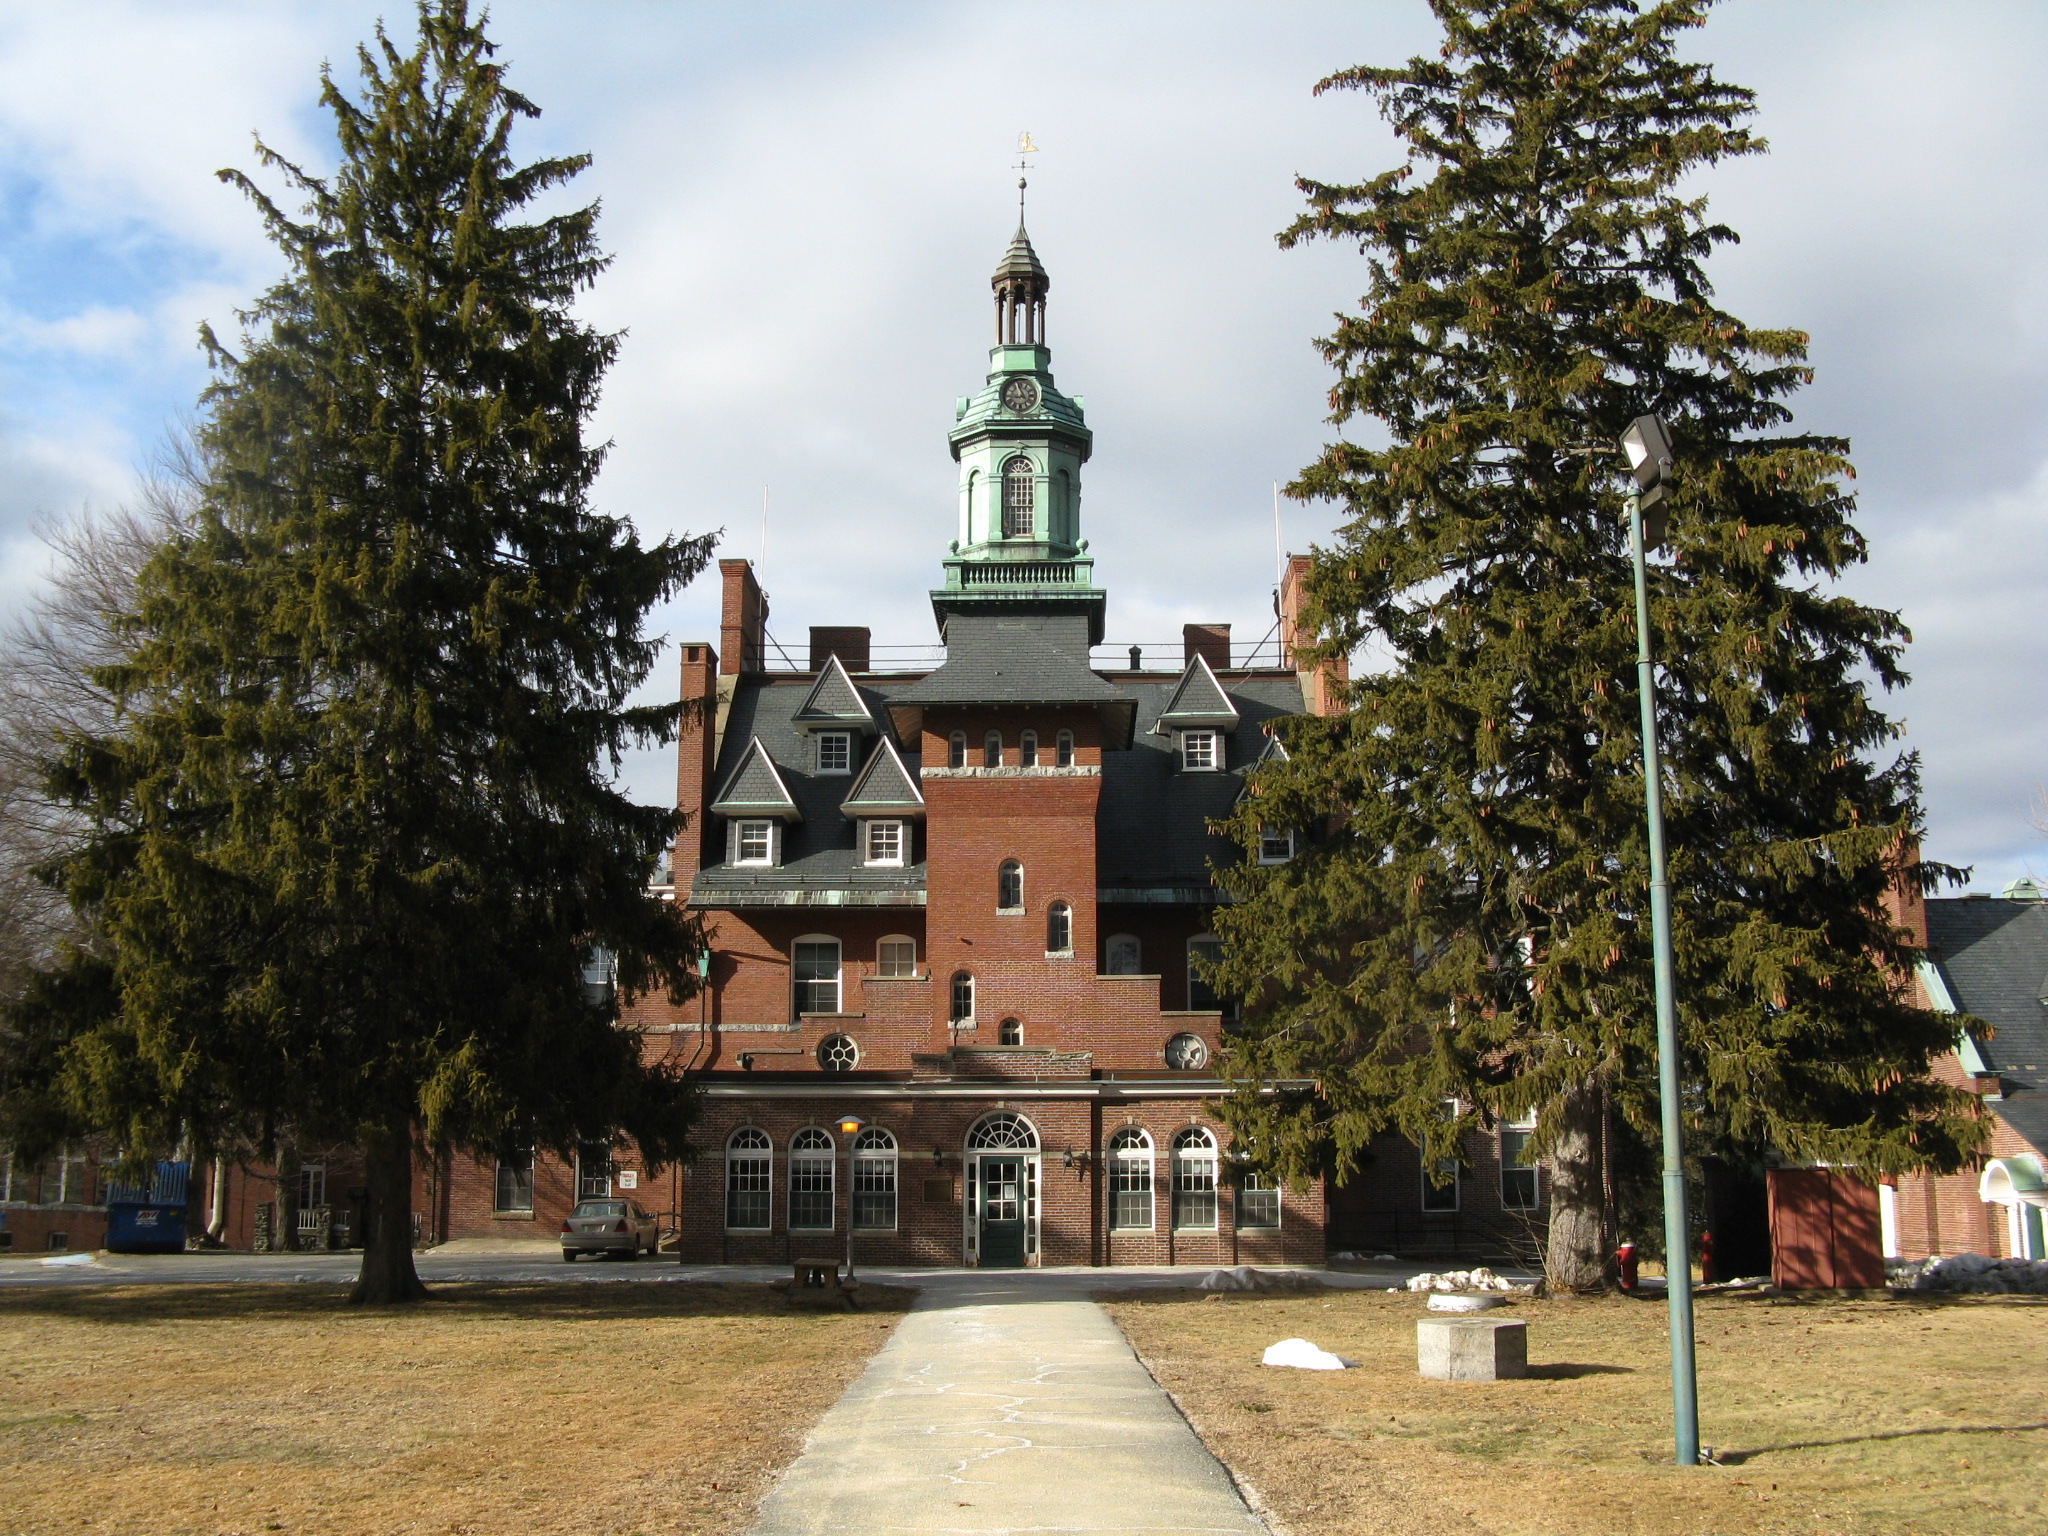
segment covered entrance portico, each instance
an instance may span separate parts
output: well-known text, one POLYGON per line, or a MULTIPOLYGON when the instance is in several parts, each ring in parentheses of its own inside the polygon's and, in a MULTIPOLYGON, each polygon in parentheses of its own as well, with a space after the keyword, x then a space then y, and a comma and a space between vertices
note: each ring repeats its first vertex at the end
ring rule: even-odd
POLYGON ((1021 1115, 1005 1111, 985 1116, 970 1130, 964 1145, 964 1261, 980 1268, 1020 1268, 1039 1264, 1039 1139, 1036 1127, 1021 1115))

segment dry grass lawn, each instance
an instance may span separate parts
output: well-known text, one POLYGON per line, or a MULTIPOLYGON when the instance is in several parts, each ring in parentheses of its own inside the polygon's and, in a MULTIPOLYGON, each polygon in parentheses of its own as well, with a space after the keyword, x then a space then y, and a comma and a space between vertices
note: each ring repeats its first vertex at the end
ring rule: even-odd
POLYGON ((1831 1300, 1701 1298, 1697 1312, 1703 1437, 1727 1464, 1682 1470, 1671 1464, 1667 1338, 1663 1305, 1623 1299, 1518 1302, 1529 1327, 1531 1379, 1494 1383, 1423 1382, 1414 1368, 1419 1298, 1360 1291, 1265 1297, 1126 1292, 1104 1298, 1133 1344, 1219 1456, 1251 1485, 1294 1536, 1439 1536, 1750 1536, 1900 1536, 2048 1532, 2048 1303, 2027 1297, 1831 1300), (1323 1373, 1260 1366, 1265 1346, 1296 1335, 1362 1363, 1362 1369, 1323 1373))
POLYGON ((765 1286, 623 1283, 531 1287, 445 1286, 422 1308, 352 1310, 336 1288, 303 1285, 56 1288, 0 1294, 0 1532, 212 1536, 264 1533, 582 1536, 743 1531, 773 1475, 891 1330, 912 1293, 867 1286, 861 1314, 786 1311, 765 1286))

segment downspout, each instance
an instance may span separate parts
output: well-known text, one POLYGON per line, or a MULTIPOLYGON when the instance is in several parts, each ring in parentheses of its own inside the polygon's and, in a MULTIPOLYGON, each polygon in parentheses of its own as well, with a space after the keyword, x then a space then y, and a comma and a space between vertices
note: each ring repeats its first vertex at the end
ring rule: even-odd
POLYGON ((222 1246, 228 1218, 228 1162, 223 1156, 216 1156, 211 1160, 208 1222, 205 1234, 210 1246, 222 1246))

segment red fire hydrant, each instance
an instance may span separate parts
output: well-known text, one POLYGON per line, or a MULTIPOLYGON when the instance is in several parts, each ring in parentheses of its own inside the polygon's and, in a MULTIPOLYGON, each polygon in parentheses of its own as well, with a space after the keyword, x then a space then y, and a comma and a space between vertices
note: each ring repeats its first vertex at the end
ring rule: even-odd
POLYGON ((1713 1283, 1720 1279, 1714 1262, 1713 1243, 1713 1235, 1711 1231, 1703 1231, 1698 1241, 1699 1258, 1702 1284, 1713 1283))
POLYGON ((1638 1260, 1636 1246, 1631 1240, 1621 1244, 1613 1258, 1618 1269, 1620 1286, 1626 1292, 1632 1292, 1637 1288, 1638 1276, 1638 1260))

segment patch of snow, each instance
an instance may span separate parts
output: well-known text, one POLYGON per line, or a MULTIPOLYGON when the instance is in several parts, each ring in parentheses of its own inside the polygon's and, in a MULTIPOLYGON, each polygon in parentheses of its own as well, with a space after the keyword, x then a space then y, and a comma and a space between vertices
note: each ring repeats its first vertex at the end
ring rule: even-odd
POLYGON ((1920 1260, 1886 1260, 1887 1284, 1894 1289, 1952 1293, 2048 1295, 2048 1260, 2002 1259, 1971 1253, 1944 1257, 1939 1255, 1920 1260))
POLYGON ((96 1256, 91 1252, 77 1252, 57 1255, 45 1258, 39 1261, 44 1267, 70 1267, 91 1266, 97 1263, 96 1256))
POLYGON ((1411 1293, 1464 1291, 1511 1292, 1527 1290, 1499 1276, 1489 1268, 1484 1266, 1473 1269, 1436 1273, 1424 1273, 1411 1277, 1406 1284, 1406 1289, 1411 1293))
POLYGON ((1357 1362, 1335 1355, 1302 1338, 1291 1338, 1274 1344, 1265 1350, 1262 1359, 1263 1365, 1314 1370, 1337 1370, 1356 1367, 1357 1362))
POLYGON ((1211 1292, 1264 1292, 1320 1288, 1320 1282, 1311 1275, 1290 1271, 1266 1272, 1250 1266, 1241 1266, 1234 1268, 1211 1271, 1197 1283, 1197 1288, 1211 1292))

